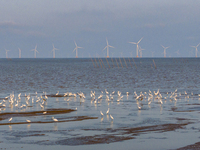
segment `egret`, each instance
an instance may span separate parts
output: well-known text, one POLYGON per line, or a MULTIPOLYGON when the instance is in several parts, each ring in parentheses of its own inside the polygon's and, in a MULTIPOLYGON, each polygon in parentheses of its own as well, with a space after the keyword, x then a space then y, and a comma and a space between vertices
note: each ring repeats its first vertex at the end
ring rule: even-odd
POLYGON ((52 117, 53 121, 58 122, 58 120, 56 118, 52 117))

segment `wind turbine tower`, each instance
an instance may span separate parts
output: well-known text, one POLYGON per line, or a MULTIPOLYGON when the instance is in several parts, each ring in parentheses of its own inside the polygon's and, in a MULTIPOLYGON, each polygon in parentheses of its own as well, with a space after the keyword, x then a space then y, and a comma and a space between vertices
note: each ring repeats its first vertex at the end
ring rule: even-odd
POLYGON ((139 44, 143 38, 143 36, 137 43, 135 42, 129 42, 129 43, 137 45, 136 46, 136 56, 138 59, 139 46, 139 44))
POLYGON ((19 48, 18 47, 19 51, 19 58, 21 58, 21 49, 19 48))
POLYGON ((103 49, 104 51, 107 47, 107 58, 109 58, 109 47, 114 48, 114 47, 109 45, 108 43, 107 36, 106 38, 107 46, 103 49))
POLYGON ((78 48, 84 48, 82 47, 77 46, 76 42, 74 41, 76 47, 75 48, 73 51, 73 52, 76 51, 76 58, 78 58, 78 48))
POLYGON ((164 56, 166 59, 166 49, 170 47, 169 46, 167 47, 163 47, 165 46, 161 45, 164 49, 164 56))
POLYGON ((55 50, 60 50, 56 48, 55 49, 54 44, 52 44, 53 46, 53 51, 52 49, 53 54, 53 58, 55 58, 55 50))
POLYGON ((194 57, 198 57, 197 56, 198 49, 197 48, 200 44, 200 43, 196 46, 190 46, 193 47, 196 49, 196 56, 194 57))
POLYGON ((36 50, 37 46, 36 44, 35 49, 30 50, 33 51, 34 51, 34 58, 36 58, 36 53, 40 53, 36 50))
POLYGON ((11 51, 6 49, 5 48, 6 54, 6 58, 8 58, 8 51, 11 51))

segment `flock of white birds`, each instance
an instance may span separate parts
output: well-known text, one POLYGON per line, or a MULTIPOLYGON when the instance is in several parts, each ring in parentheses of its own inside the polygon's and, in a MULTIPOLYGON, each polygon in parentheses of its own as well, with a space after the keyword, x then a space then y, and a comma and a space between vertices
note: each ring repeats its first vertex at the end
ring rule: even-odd
MULTIPOLYGON (((43 112, 44 116, 47 112, 46 110, 45 112, 45 106, 47 105, 48 97, 45 91, 39 97, 37 92, 33 94, 24 95, 25 102, 23 104, 21 101, 21 93, 19 93, 16 97, 14 93, 12 93, 3 99, 0 103, 0 113, 1 113, 5 110, 7 106, 11 108, 15 107, 16 110, 22 110, 23 108, 32 107, 35 103, 40 107, 43 112)), ((174 91, 169 93, 163 94, 166 96, 162 96, 162 95, 159 89, 156 91, 151 92, 150 90, 147 92, 141 92, 137 95, 136 90, 133 95, 137 105, 138 110, 142 110, 142 109, 144 102, 148 104, 149 108, 153 100, 154 101, 160 105, 163 105, 163 101, 165 101, 168 99, 175 102, 177 101, 177 97, 179 96, 179 97, 183 95, 186 97, 184 98, 189 98, 190 94, 192 97, 193 93, 189 94, 185 91, 184 93, 179 92, 178 94, 177 89, 174 91)), ((105 91, 105 95, 103 91, 101 91, 100 95, 95 93, 95 91, 91 91, 90 95, 91 101, 91 103, 93 103, 96 105, 100 104, 104 98, 106 102, 111 102, 115 101, 113 97, 117 97, 117 102, 123 101, 123 99, 124 95, 119 91, 115 92, 115 90, 109 93, 106 88, 105 91)), ((52 97, 67 97, 69 98, 64 100, 69 101, 70 101, 71 96, 75 98, 79 97, 81 103, 84 103, 86 98, 85 94, 82 92, 73 93, 71 92, 67 92, 63 94, 59 94, 59 90, 55 95, 49 95, 52 97)), ((107 111, 105 114, 106 114, 108 118, 109 116, 113 122, 114 118, 110 113, 110 109, 109 107, 107 111)), ((53 122, 58 122, 58 119, 52 117, 53 122)), ((102 120, 104 115, 104 114, 101 110, 100 113, 102 120)), ((128 92, 125 93, 127 97, 131 94, 128 92)), ((27 123, 31 123, 31 120, 26 119, 27 123)), ((11 122, 12 120, 12 116, 8 121, 11 122)), ((200 97, 200 94, 197 95, 200 97)))

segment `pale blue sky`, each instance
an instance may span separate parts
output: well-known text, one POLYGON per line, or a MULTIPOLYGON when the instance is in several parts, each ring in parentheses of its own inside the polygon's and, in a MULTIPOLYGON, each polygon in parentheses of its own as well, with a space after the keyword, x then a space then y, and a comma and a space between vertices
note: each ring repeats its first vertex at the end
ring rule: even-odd
MULTIPOLYGON (((116 48, 110 48, 110 56, 116 57, 121 56, 127 57, 132 55, 134 58, 136 55, 136 46, 127 42, 136 42, 142 37, 144 37, 139 46, 145 49, 143 52, 143 57, 152 57, 152 51, 154 57, 163 57, 163 49, 161 45, 171 47, 167 49, 167 57, 174 57, 181 56, 186 57, 191 56, 195 56, 195 49, 189 46, 200 44, 200 21, 199 17, 200 11, 200 0, 112 0, 27 0, 0 0, 0 55, 2 59, 6 57, 5 49, 10 50, 7 56, 13 58, 18 57, 18 48, 22 49, 22 57, 30 58, 34 58, 34 53, 30 50, 35 48, 36 43, 38 52, 37 58, 49 58, 53 57, 52 51, 52 42, 59 51, 56 51, 56 58, 75 57, 75 52, 72 52, 75 47, 74 39, 79 46, 84 47, 84 49, 79 49, 79 57, 89 57, 89 55, 103 57, 106 55, 106 51, 102 51, 106 45, 106 36, 108 39, 109 44, 116 48), (179 50, 179 54, 175 53, 179 50)), ((198 55, 200 57, 200 46, 198 55)))

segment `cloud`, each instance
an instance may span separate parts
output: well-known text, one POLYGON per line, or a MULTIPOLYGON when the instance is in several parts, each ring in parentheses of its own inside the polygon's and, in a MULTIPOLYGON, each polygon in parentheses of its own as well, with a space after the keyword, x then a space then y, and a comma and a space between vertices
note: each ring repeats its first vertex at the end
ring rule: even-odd
POLYGON ((18 23, 17 23, 14 21, 3 21, 1 22, 0 23, 0 33, 4 35, 10 34, 15 35, 28 36, 44 37, 48 37, 47 36, 44 32, 38 30, 42 30, 40 29, 36 26, 31 26, 25 25, 18 23))
POLYGON ((13 21, 3 21, 1 22, 0 23, 0 27, 14 27, 19 26, 19 24, 13 21))

